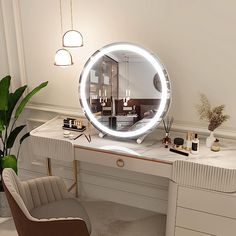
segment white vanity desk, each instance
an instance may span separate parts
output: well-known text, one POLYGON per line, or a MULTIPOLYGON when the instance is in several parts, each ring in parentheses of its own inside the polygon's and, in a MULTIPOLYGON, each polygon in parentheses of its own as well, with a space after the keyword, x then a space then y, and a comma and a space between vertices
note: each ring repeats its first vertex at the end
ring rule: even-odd
POLYGON ((153 134, 141 144, 137 144, 132 140, 120 141, 110 138, 100 138, 96 135, 92 135, 92 141, 89 143, 83 135, 74 141, 63 137, 62 120, 59 116, 56 118, 35 129, 31 133, 34 153, 48 159, 49 174, 51 174, 50 158, 61 160, 74 162, 74 171, 75 183, 72 187, 77 187, 77 161, 86 162, 148 174, 164 177, 170 179, 168 197, 167 226, 166 236, 206 236, 213 235, 226 236, 235 235, 236 229, 236 194, 230 192, 236 192, 236 148, 235 141, 224 143, 221 151, 217 153, 212 152, 202 145, 199 155, 191 155, 187 157, 172 153, 159 142, 160 138, 153 134))

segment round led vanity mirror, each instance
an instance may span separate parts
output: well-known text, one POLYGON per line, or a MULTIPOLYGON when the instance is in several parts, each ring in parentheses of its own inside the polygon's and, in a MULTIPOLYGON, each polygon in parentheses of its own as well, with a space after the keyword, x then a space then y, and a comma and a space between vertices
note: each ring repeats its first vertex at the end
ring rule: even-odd
POLYGON ((138 137, 152 130, 159 124, 166 114, 170 105, 171 95, 171 91, 169 77, 166 69, 157 57, 145 49, 137 45, 129 43, 115 43, 106 46, 95 52, 86 63, 80 77, 80 87, 79 91, 81 106, 90 122, 101 132, 108 135, 125 138, 131 138, 138 137))

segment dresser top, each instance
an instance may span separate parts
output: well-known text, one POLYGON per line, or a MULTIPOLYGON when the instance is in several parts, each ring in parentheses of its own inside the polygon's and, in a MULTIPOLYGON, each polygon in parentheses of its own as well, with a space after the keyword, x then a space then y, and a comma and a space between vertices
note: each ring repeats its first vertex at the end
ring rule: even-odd
MULTIPOLYGON (((221 149, 219 152, 214 152, 205 146, 205 138, 200 139, 200 145, 199 154, 195 155, 191 154, 187 157, 169 151, 169 149, 164 148, 164 145, 160 142, 164 135, 164 131, 159 129, 150 134, 141 144, 137 144, 135 140, 130 139, 120 140, 116 138, 105 136, 107 137, 101 138, 96 134, 91 135, 91 140, 90 144, 84 135, 75 140, 71 140, 63 137, 64 130, 62 129, 63 117, 55 117, 55 118, 38 127, 31 132, 31 136, 67 141, 71 143, 74 147, 81 148, 126 156, 136 158, 165 163, 170 165, 174 162, 178 160, 202 164, 217 167, 236 170, 236 142, 233 140, 220 139, 221 149)), ((184 134, 173 133, 172 137, 184 137, 184 134)), ((74 136, 78 136, 81 133, 74 131, 70 131, 74 136)))

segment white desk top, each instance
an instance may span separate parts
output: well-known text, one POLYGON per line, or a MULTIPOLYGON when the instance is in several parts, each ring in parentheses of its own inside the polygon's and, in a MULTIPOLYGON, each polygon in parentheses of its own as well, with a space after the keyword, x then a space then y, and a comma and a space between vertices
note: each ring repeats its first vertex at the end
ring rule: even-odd
MULTIPOLYGON (((178 160, 197 163, 210 166, 236 170, 236 142, 231 140, 221 140, 221 151, 217 152, 213 152, 205 146, 205 139, 201 139, 199 154, 195 155, 191 154, 187 157, 171 152, 163 146, 160 140, 165 133, 160 130, 158 130, 149 135, 143 142, 142 144, 138 144, 133 140, 118 140, 114 138, 110 137, 101 138, 96 135, 92 135, 92 141, 89 143, 86 138, 82 136, 75 140, 71 140, 63 137, 62 121, 62 117, 56 117, 48 122, 32 131, 30 135, 44 138, 48 138, 58 140, 64 140, 72 143, 74 147, 95 150, 99 150, 110 153, 117 154, 159 162, 170 164, 178 160)), ((79 135, 79 132, 71 131, 75 136, 79 135)))

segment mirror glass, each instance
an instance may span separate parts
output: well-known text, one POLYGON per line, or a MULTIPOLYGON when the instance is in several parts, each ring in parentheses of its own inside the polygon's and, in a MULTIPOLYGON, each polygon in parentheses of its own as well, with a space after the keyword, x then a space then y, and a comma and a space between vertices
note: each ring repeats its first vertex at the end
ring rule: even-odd
POLYGON ((81 105, 87 117, 95 127, 103 133, 119 137, 137 137, 153 129, 159 124, 166 114, 170 105, 171 95, 171 89, 169 77, 166 69, 157 57, 142 47, 128 43, 114 43, 106 46, 94 53, 86 63, 80 77, 80 99, 81 105))

